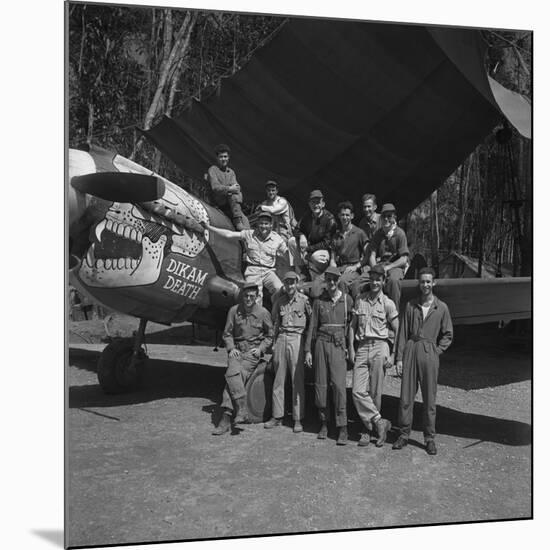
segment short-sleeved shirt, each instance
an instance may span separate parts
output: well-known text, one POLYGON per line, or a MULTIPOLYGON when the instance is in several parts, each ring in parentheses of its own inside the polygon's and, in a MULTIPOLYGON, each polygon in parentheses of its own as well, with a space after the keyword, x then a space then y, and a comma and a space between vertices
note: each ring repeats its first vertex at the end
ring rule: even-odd
POLYGON ((365 232, 368 242, 370 242, 376 231, 381 228, 381 219, 380 214, 374 212, 370 220, 364 216, 360 221, 358 225, 360 229, 361 229, 365 232))
POLYGON ((358 263, 362 259, 364 248, 367 243, 367 238, 364 231, 352 224, 348 232, 344 235, 342 231, 338 230, 333 240, 333 248, 335 255, 336 264, 339 266, 358 263))
POLYGON ((356 340, 361 341, 367 338, 388 339, 391 322, 398 317, 398 312, 394 302, 381 291, 372 301, 369 297, 369 292, 357 296, 353 311, 357 323, 355 336, 356 340))
POLYGON ((205 178, 210 185, 213 195, 216 200, 223 200, 227 195, 227 188, 232 185, 237 184, 236 174, 231 168, 227 167, 224 171, 218 165, 212 165, 208 170, 205 178))
POLYGON ((242 304, 232 306, 229 310, 223 335, 223 339, 228 352, 235 348, 244 351, 254 348, 259 348, 263 353, 268 349, 272 342, 273 329, 271 316, 267 310, 256 303, 249 313, 242 304))
POLYGON ((292 333, 303 334, 311 315, 312 309, 308 297, 298 291, 291 297, 284 291, 275 302, 272 311, 272 317, 275 335, 282 333, 292 333))
POLYGON ((409 250, 407 244, 407 238, 405 233, 399 226, 395 226, 394 229, 390 232, 389 236, 385 234, 384 230, 380 229, 376 231, 370 244, 371 249, 375 251, 377 257, 382 261, 387 261, 392 262, 404 255, 409 255, 409 250))
POLYGON ((261 239, 257 230, 244 230, 240 232, 245 246, 246 254, 246 263, 250 265, 271 268, 275 268, 276 258, 278 254, 283 254, 288 250, 284 239, 272 230, 265 239, 261 239))

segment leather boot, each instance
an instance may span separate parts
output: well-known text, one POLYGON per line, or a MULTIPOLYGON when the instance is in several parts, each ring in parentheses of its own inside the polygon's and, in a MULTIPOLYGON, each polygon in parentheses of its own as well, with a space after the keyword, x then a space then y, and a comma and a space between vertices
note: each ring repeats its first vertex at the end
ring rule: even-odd
POLYGON ((229 413, 224 412, 217 427, 212 431, 212 435, 221 435, 225 433, 230 431, 231 427, 231 418, 229 413))
POLYGON ((245 424, 250 422, 246 401, 246 397, 244 396, 235 400, 237 407, 237 413, 235 417, 235 423, 245 424))
POLYGON ((346 445, 348 441, 348 437, 347 426, 342 426, 344 427, 340 427, 337 441, 337 445, 346 445))
POLYGON ((376 422, 377 429, 379 436, 376 442, 376 447, 382 447, 386 440, 387 436, 387 432, 391 429, 391 422, 385 419, 381 418, 376 422))

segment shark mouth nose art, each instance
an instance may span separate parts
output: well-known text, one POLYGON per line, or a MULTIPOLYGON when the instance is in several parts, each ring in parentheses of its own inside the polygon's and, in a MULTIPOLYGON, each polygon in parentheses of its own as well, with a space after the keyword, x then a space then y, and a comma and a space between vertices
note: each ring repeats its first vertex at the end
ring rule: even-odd
POLYGON ((90 286, 115 287, 144 285, 154 283, 158 278, 170 230, 160 219, 147 218, 134 206, 114 203, 107 213, 105 219, 98 223, 94 230, 94 242, 89 248, 79 272, 81 279, 90 286))

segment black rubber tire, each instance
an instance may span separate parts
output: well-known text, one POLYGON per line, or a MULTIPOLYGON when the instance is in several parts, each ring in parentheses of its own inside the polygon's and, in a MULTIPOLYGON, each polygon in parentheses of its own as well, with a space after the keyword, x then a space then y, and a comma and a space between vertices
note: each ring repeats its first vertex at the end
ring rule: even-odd
POLYGON ((271 417, 272 391, 274 378, 273 370, 268 363, 260 363, 249 379, 246 385, 246 398, 250 421, 253 423, 258 423, 266 421, 271 417))
POLYGON ((129 372, 128 368, 133 351, 133 343, 126 341, 124 342, 113 342, 106 346, 99 359, 97 367, 97 374, 99 383, 103 391, 107 394, 117 394, 129 392, 138 388, 141 380, 145 363, 147 356, 141 348, 135 370, 129 372))

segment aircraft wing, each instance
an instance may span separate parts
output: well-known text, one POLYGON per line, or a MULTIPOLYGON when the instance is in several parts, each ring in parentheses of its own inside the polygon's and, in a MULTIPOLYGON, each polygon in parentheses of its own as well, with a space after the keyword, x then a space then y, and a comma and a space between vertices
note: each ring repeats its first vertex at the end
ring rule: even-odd
MULTIPOLYGON (((264 198, 264 182, 272 178, 279 183, 281 195, 290 199, 298 214, 305 209, 309 189, 320 188, 325 193, 329 208, 344 199, 358 200, 358 195, 367 190, 376 194, 380 203, 392 201, 401 213, 408 212, 435 190, 504 117, 484 68, 484 48, 479 31, 473 29, 297 18, 288 21, 272 39, 255 53, 247 64, 232 77, 223 79, 220 91, 201 102, 193 101, 189 109, 174 118, 164 117, 160 123, 144 134, 188 175, 199 180, 214 159, 212 149, 220 142, 228 143, 232 150, 232 165, 248 200, 257 201, 264 198)), ((521 131, 530 128, 530 103, 498 88, 498 94, 508 115, 517 111, 512 121, 522 120, 521 131)))
MULTIPOLYGON (((532 315, 532 279, 528 277, 512 277, 508 278, 486 279, 479 278, 438 279, 435 293, 448 305, 454 325, 467 324, 473 324, 520 319, 530 319, 532 315)), ((418 283, 414 280, 402 281, 402 308, 404 302, 412 298, 417 292, 418 283)))

